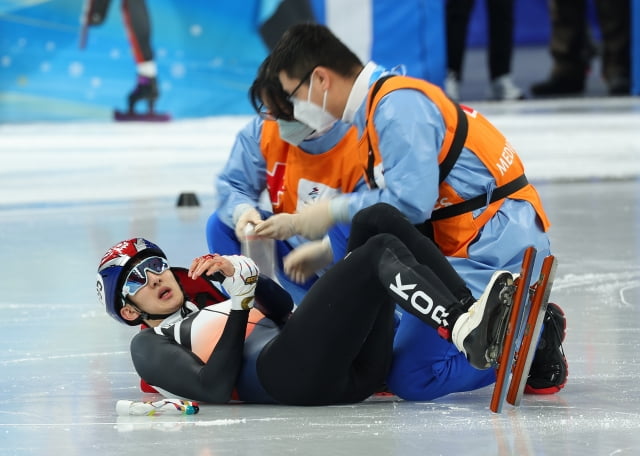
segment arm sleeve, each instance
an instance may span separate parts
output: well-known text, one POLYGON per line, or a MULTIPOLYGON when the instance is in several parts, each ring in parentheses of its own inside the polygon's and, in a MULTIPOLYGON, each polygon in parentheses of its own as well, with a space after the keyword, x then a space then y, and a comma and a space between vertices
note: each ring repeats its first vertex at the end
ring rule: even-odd
POLYGON ((255 307, 259 309, 265 316, 278 324, 284 323, 293 309, 293 299, 289 293, 277 283, 267 276, 261 274, 257 283, 255 293, 255 307))
POLYGON ((226 403, 230 400, 239 373, 242 366, 244 341, 249 312, 231 310, 225 328, 207 363, 204 363, 188 349, 178 344, 169 337, 155 333, 152 329, 143 330, 134 337, 131 343, 131 353, 134 366, 140 377, 153 386, 157 386, 172 393, 189 399, 212 403, 226 403))
POLYGON ((439 176, 438 157, 444 138, 445 127, 443 119, 435 104, 426 97, 411 89, 394 91, 385 96, 378 105, 374 114, 374 121, 379 140, 379 148, 384 168, 384 186, 372 190, 366 189, 347 195, 341 195, 336 198, 343 204, 348 205, 348 212, 344 213, 350 219, 338 221, 349 221, 361 209, 379 202, 385 202, 396 207, 408 217, 412 223, 419 223, 429 218, 438 196, 438 182, 439 176))
POLYGON ((238 205, 243 204, 253 207, 258 207, 260 196, 266 187, 266 163, 260 149, 260 142, 262 127, 262 120, 257 116, 237 134, 226 164, 216 181, 216 188, 218 196, 219 206, 217 211, 221 221, 231 228, 236 227, 233 218, 234 210, 238 205))

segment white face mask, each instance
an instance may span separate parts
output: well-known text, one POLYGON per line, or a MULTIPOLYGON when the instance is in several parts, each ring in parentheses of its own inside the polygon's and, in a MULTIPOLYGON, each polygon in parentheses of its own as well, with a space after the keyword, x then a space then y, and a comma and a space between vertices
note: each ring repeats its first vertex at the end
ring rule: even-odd
POLYGON ((281 119, 277 119, 277 122, 281 139, 295 146, 297 146, 311 135, 314 131, 312 128, 305 124, 296 120, 290 121, 281 119))
POLYGON ((328 91, 325 90, 323 98, 323 106, 321 107, 311 102, 310 98, 312 90, 313 78, 311 75, 307 100, 303 100, 293 97, 291 101, 293 105, 293 115, 295 119, 309 126, 319 134, 323 134, 329 130, 337 120, 335 117, 325 110, 328 91))

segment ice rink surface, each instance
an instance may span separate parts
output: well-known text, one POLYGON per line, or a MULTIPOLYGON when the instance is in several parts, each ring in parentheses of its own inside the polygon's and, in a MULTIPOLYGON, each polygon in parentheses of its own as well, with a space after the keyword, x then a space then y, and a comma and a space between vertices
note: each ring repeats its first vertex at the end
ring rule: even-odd
POLYGON ((94 286, 98 259, 115 242, 134 236, 144 236, 163 246, 173 264, 184 264, 205 251, 204 224, 215 203, 213 183, 237 131, 249 118, 223 118, 173 122, 165 125, 65 124, 0 125, 0 374, 0 455, 107 455, 178 454, 202 456, 299 454, 304 455, 640 455, 640 99, 590 99, 473 105, 501 128, 522 156, 530 180, 536 184, 553 225, 550 234, 559 265, 551 300, 563 306, 569 323, 564 348, 570 366, 567 387, 555 396, 525 397, 519 409, 506 405, 499 416, 488 411, 491 388, 451 395, 432 402, 414 403, 385 398, 354 405, 312 408, 250 405, 203 406, 196 416, 116 417, 115 404, 118 399, 147 400, 155 397, 140 393, 128 352, 128 342, 136 330, 114 323, 97 304, 94 286), (200 207, 176 208, 177 195, 185 191, 197 193, 200 207))

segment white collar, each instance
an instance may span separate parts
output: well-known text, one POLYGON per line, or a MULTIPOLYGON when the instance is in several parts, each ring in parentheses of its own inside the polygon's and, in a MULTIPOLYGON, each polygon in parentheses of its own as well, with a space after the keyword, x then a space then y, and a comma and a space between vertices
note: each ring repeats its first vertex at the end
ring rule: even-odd
POLYGON ((355 114, 358 109, 366 99, 370 84, 370 80, 377 66, 375 63, 370 61, 365 66, 357 77, 351 90, 342 116, 342 120, 347 123, 353 123, 355 116, 355 114))
MULTIPOLYGON (((182 312, 183 306, 174 313, 163 320, 156 328, 156 333, 161 334, 161 328, 168 327, 177 323, 185 318, 183 311, 182 312)), ((189 301, 186 301, 184 306, 187 310, 189 314, 195 312, 199 310, 197 306, 189 301)))

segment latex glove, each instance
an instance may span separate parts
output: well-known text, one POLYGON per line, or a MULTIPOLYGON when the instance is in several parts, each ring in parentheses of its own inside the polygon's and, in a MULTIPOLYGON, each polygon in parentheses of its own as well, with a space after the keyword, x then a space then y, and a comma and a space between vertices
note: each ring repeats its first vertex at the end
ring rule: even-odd
POLYGON ((290 238, 296 234, 296 230, 295 221, 297 214, 280 213, 272 216, 265 220, 256 224, 255 229, 256 234, 263 237, 282 240, 290 238))
POLYGON ((284 272, 296 283, 304 283, 317 271, 331 264, 333 257, 331 246, 327 240, 309 242, 300 246, 295 249, 284 258, 283 265, 284 272))
POLYGON ((238 219, 235 225, 235 229, 234 230, 237 238, 241 243, 245 238, 245 232, 246 226, 250 223, 256 225, 262 221, 262 218, 259 212, 254 208, 249 208, 242 213, 238 219))
POLYGON ((259 270, 255 263, 250 258, 239 255, 223 256, 216 254, 213 255, 209 254, 195 259, 189 269, 188 274, 190 278, 195 279, 204 274, 210 276, 220 271, 226 278, 222 281, 222 285, 229 294, 231 298, 231 310, 248 310, 254 306, 254 296, 258 278, 259 270))
POLYGON ((313 240, 322 238, 335 223, 330 210, 330 204, 329 200, 323 200, 307 206, 298 213, 294 222, 296 233, 308 239, 313 240))

